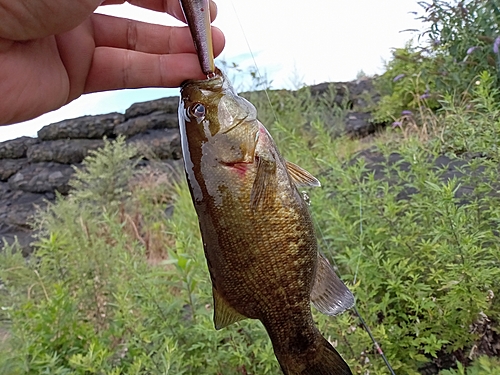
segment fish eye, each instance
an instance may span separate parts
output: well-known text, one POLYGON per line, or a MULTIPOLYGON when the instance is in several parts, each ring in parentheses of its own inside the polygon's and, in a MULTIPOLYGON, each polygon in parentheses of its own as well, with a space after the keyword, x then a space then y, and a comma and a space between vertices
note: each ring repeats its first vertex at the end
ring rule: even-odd
POLYGON ((192 106, 190 111, 193 117, 200 119, 204 118, 206 113, 206 109, 204 105, 200 103, 197 103, 193 106, 192 106))

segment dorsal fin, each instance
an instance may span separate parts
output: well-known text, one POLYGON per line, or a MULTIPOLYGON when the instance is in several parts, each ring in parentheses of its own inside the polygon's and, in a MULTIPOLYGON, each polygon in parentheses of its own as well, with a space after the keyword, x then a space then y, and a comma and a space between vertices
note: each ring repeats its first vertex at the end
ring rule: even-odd
POLYGON ((218 330, 223 328, 233 323, 237 322, 241 320, 246 319, 246 317, 239 313, 228 304, 220 295, 215 288, 212 288, 213 292, 214 308, 214 321, 215 329, 218 330))
POLYGON ((318 179, 317 179, 310 173, 301 167, 291 162, 286 161, 286 166, 289 174, 292 180, 297 187, 297 188, 306 187, 320 187, 321 185, 318 179))
POLYGON ((328 261, 322 254, 318 253, 318 262, 315 280, 311 295, 311 301, 315 308, 319 310, 322 313, 328 315, 337 315, 354 306, 355 301, 352 293, 339 278, 328 261))

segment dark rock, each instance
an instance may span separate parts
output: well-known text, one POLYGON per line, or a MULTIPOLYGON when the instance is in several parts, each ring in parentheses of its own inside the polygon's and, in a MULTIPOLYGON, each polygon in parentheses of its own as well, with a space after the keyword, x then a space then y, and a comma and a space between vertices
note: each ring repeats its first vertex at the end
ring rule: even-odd
POLYGON ((0 224, 0 251, 5 245, 11 246, 16 242, 22 252, 23 256, 27 257, 33 252, 33 248, 32 244, 35 240, 34 236, 36 236, 32 230, 13 226, 6 225, 0 224))
MULTIPOLYGON (((365 160, 365 165, 366 175, 372 174, 375 180, 387 181, 390 186, 402 186, 401 191, 397 194, 397 199, 405 200, 410 199, 412 195, 419 193, 419 191, 415 186, 407 185, 401 185, 400 172, 410 173, 414 166, 408 162, 404 160, 403 156, 397 153, 392 153, 386 157, 374 148, 360 151, 355 158, 349 163, 352 164, 361 159, 365 160)), ((481 166, 472 171, 469 163, 472 157, 462 158, 450 157, 446 155, 441 155, 437 157, 430 156, 423 162, 427 162, 441 182, 446 183, 454 179, 464 181, 457 188, 455 192, 455 198, 459 198, 459 204, 465 204, 468 198, 474 193, 477 183, 484 181, 488 178, 484 173, 485 167, 481 166), (473 176, 478 179, 475 183, 471 178, 473 176)), ((496 192, 499 188, 493 188, 487 194, 491 196, 498 196, 496 192)))
POLYGON ((28 164, 28 160, 24 158, 22 159, 0 159, 0 181, 7 181, 10 177, 28 164))
MULTIPOLYGON (((349 103, 350 99, 346 94, 348 94, 348 90, 345 85, 345 83, 323 83, 305 88, 310 90, 312 96, 316 97, 328 95, 332 95, 332 104, 339 106, 343 106, 349 103)), ((349 107, 353 107, 350 104, 349 107)))
POLYGON ((117 113, 110 113, 110 114, 91 116, 87 116, 66 120, 48 125, 44 127, 37 133, 40 140, 52 140, 72 138, 100 139, 106 136, 112 136, 114 127, 118 124, 124 121, 124 115, 117 113))
POLYGON ((167 97, 151 101, 136 103, 131 106, 126 110, 125 115, 126 120, 140 116, 144 116, 150 114, 154 112, 159 111, 166 113, 177 114, 178 105, 179 101, 179 97, 167 97))
POLYGON ((4 246, 4 244, 13 245, 16 241, 26 257, 33 251, 32 244, 35 234, 31 225, 33 216, 36 211, 37 207, 41 208, 46 207, 49 201, 53 201, 55 198, 53 194, 39 194, 10 189, 9 183, 0 183, 0 251, 4 246))
POLYGON ((15 159, 22 158, 26 157, 26 152, 29 146, 38 143, 38 139, 29 137, 21 137, 16 139, 0 142, 0 159, 15 159))
POLYGON ((177 114, 168 113, 157 111, 146 116, 136 117, 116 126, 115 131, 115 135, 123 135, 129 137, 139 133, 154 129, 178 128, 178 118, 177 114))
POLYGON ((373 79, 369 78, 366 78, 347 83, 347 85, 352 103, 354 108, 363 109, 366 111, 368 108, 379 102, 381 96, 376 90, 373 83, 373 79))
POLYGON ((30 221, 36 207, 45 207, 47 201, 51 201, 55 198, 50 199, 50 197, 44 194, 25 192, 18 190, 10 190, 0 198, 0 224, 8 225, 25 228, 30 228, 30 221))
POLYGON ((67 194, 69 190, 68 182, 75 170, 69 165, 62 164, 51 162, 42 162, 40 163, 34 163, 22 169, 8 179, 9 184, 11 189, 21 190, 25 192, 41 193, 58 191, 63 194, 67 194))
POLYGON ((180 139, 180 134, 178 129, 166 129, 164 130, 151 130, 145 133, 138 134, 130 138, 129 142, 138 148, 140 154, 142 155, 156 157, 160 159, 179 159, 182 157, 182 153, 180 139))
POLYGON ((40 194, 11 189, 8 183, 0 183, 0 250, 4 247, 5 243, 12 246, 16 241, 25 256, 29 255, 33 250, 32 244, 35 234, 32 227, 32 220, 37 208, 43 208, 47 206, 48 202, 56 200, 53 193, 40 194))
MULTIPOLYGON (((0 199, 4 197, 5 194, 9 191, 10 191, 10 187, 8 183, 2 182, 0 182, 0 199)), ((0 212, 1 214, 1 210, 0 212)))
POLYGON ((345 122, 345 129, 346 133, 352 136, 357 137, 364 137, 375 132, 376 128, 374 124, 371 121, 371 114, 362 112, 349 112, 346 117, 345 122))
POLYGON ((311 86, 309 88, 313 97, 316 97, 324 95, 334 95, 333 104, 340 106, 346 106, 351 109, 367 111, 367 108, 377 103, 380 99, 380 95, 376 91, 373 84, 373 80, 369 78, 362 79, 350 82, 324 83, 311 86))
POLYGON ((69 140, 62 140, 46 141, 29 147, 27 154, 28 158, 31 162, 36 162, 51 161, 64 164, 69 164, 80 163, 87 155, 90 150, 95 150, 104 146, 104 141, 95 139, 73 139, 69 140))

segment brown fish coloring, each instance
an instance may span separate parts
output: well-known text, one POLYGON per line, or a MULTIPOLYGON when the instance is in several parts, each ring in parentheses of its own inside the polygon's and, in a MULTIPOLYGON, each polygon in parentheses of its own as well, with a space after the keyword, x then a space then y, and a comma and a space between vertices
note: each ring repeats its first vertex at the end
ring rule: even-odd
POLYGON ((324 338, 316 327, 311 314, 310 303, 325 314, 334 315, 354 306, 353 295, 336 275, 329 263, 318 251, 313 225, 307 205, 296 187, 301 186, 319 186, 319 181, 300 167, 283 159, 269 133, 256 117, 256 109, 251 103, 236 94, 225 76, 217 69, 215 78, 202 81, 188 81, 182 85, 179 117, 185 168, 194 205, 197 212, 213 289, 215 329, 220 329, 245 318, 258 319, 263 323, 271 339, 276 356, 285 375, 312 375, 351 374, 349 367, 328 341, 324 338))

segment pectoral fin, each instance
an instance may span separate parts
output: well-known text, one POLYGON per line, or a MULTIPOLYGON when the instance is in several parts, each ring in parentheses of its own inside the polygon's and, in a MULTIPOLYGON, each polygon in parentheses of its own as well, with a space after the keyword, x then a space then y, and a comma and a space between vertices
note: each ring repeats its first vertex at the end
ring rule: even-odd
POLYGON ((213 287, 214 311, 214 321, 215 329, 218 330, 223 328, 233 323, 237 322, 241 320, 246 319, 246 317, 242 315, 232 308, 220 295, 213 287))
POLYGON ((325 257, 318 253, 318 262, 315 281, 311 295, 311 301, 315 308, 319 310, 322 313, 328 315, 337 315, 354 306, 355 301, 352 293, 338 277, 333 268, 325 257))
POLYGON ((320 187, 321 185, 318 179, 317 179, 311 174, 307 171, 299 166, 291 162, 286 161, 286 166, 289 174, 292 180, 297 187, 297 188, 308 187, 320 187))
POLYGON ((275 157, 270 153, 257 156, 257 168, 256 177, 252 187, 250 201, 252 209, 256 209, 260 205, 264 205, 272 201, 276 194, 277 186, 276 163, 275 157))

